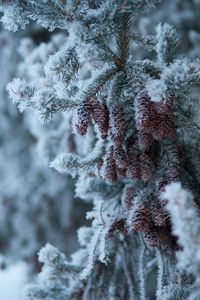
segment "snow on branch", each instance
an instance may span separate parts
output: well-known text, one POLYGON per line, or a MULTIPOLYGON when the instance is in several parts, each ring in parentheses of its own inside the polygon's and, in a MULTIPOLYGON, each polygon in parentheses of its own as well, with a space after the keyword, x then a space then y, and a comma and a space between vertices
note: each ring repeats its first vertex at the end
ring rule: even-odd
POLYGON ((191 86, 200 83, 200 62, 198 59, 195 61, 191 61, 186 58, 181 59, 177 59, 172 63, 168 66, 164 67, 160 75, 160 79, 149 79, 146 84, 146 88, 149 95, 152 101, 157 102, 164 100, 171 96, 178 97, 185 94, 189 90, 191 86))
POLYGON ((199 272, 200 250, 200 239, 199 235, 200 225, 200 219, 193 201, 193 197, 191 193, 187 190, 182 187, 180 183, 174 182, 167 186, 166 186, 165 190, 162 195, 162 198, 168 200, 167 209, 172 217, 173 234, 178 237, 178 242, 182 249, 177 252, 177 256, 179 267, 191 273, 196 274, 199 272))

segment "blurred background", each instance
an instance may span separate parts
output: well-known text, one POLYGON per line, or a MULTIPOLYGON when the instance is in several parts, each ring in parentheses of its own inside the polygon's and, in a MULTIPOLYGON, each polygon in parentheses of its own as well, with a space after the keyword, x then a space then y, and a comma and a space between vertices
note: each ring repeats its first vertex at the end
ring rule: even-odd
POLYGON ((60 115, 51 123, 43 124, 31 110, 23 113, 18 112, 16 107, 8 98, 6 88, 7 83, 16 76, 35 79, 44 75, 43 67, 49 56, 60 48, 66 36, 62 33, 58 32, 51 34, 37 26, 32 25, 26 30, 19 33, 10 33, 1 27, 0 36, 0 256, 0 288, 5 291, 4 300, 17 299, 16 293, 17 285, 19 290, 24 282, 41 270, 37 258, 37 251, 48 242, 55 245, 67 254, 72 253, 77 247, 76 231, 84 221, 85 212, 88 204, 82 203, 74 194, 74 181, 70 177, 62 176, 49 167, 49 162, 55 158, 57 153, 69 151, 71 152, 78 151, 79 143, 70 131, 69 124, 70 116, 60 115), (14 295, 11 296, 10 284, 14 295))

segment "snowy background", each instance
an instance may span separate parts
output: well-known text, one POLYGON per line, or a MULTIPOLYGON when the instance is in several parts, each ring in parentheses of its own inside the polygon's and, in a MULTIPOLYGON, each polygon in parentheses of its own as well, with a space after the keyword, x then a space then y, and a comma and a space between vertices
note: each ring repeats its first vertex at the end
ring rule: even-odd
POLYGON ((27 271, 26 266, 24 263, 20 262, 8 268, 3 271, 0 271, 0 281, 1 299, 4 300, 21 300, 22 298, 22 292, 23 286, 26 282, 26 273, 27 271))

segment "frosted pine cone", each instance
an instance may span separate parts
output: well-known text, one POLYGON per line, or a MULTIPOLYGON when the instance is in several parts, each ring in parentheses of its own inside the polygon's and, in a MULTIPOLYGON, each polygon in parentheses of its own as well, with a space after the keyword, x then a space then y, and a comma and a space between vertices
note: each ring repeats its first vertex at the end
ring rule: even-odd
POLYGON ((150 202, 150 211, 153 222, 156 226, 165 226, 166 224, 167 216, 163 211, 161 206, 158 200, 156 199, 155 199, 150 202))
POLYGON ((82 103, 81 103, 77 110, 78 123, 76 125, 77 133, 81 135, 85 135, 87 132, 90 117, 91 109, 91 104, 85 101, 82 103))
POLYGON ((158 198, 160 199, 160 197, 162 193, 163 192, 164 192, 166 185, 170 183, 168 181, 166 177, 167 176, 163 176, 163 178, 162 176, 156 184, 156 193, 158 198))
POLYGON ((127 165, 127 159, 126 154, 124 150, 121 146, 117 146, 119 147, 114 147, 114 157, 117 167, 121 169, 126 169, 127 165))
POLYGON ((134 179, 136 180, 141 179, 140 166, 139 160, 139 156, 136 152, 135 157, 133 154, 129 159, 129 160, 126 172, 126 176, 129 178, 134 179))
POLYGON ((127 170, 126 175, 129 178, 134 179, 136 180, 141 178, 140 169, 139 155, 138 151, 134 146, 134 140, 131 136, 126 142, 126 150, 128 158, 127 170))
POLYGON ((172 139, 174 130, 173 127, 173 121, 171 108, 169 103, 172 103, 169 101, 166 103, 155 103, 151 102, 149 96, 144 93, 137 98, 136 105, 136 126, 139 131, 141 136, 139 141, 141 146, 145 146, 142 148, 146 151, 148 143, 144 143, 142 139, 142 134, 150 134, 156 140, 161 140, 165 138, 172 139), (145 148, 146 145, 146 150, 145 148))
POLYGON ((104 160, 103 167, 102 165, 101 173, 104 179, 105 179, 109 182, 115 182, 117 179, 117 172, 115 160, 113 156, 113 147, 111 146, 106 152, 106 154, 104 160))
POLYGON ((158 242, 157 232, 152 228, 148 228, 148 229, 144 231, 143 236, 144 240, 147 244, 148 246, 152 247, 156 247, 158 245, 159 241, 158 242))
POLYGON ((130 212, 131 215, 130 220, 131 229, 135 231, 146 231, 149 227, 150 216, 149 212, 147 208, 144 204, 140 203, 141 204, 135 204, 133 208, 130 212))
POLYGON ((161 114, 157 116, 157 123, 155 127, 152 131, 152 135, 155 140, 161 140, 167 138, 167 139, 171 139, 173 136, 174 131, 173 126, 173 122, 172 115, 170 114, 161 114))
POLYGON ((139 146, 142 151, 148 151, 150 148, 152 144, 153 140, 150 134, 148 133, 139 132, 138 135, 139 146))
POLYGON ((136 105, 135 109, 136 115, 136 126, 138 130, 143 132, 145 133, 149 133, 150 131, 150 125, 155 117, 155 113, 153 109, 152 110, 153 105, 149 98, 147 94, 143 93, 141 94, 140 94, 136 100, 136 105))
POLYGON ((122 106, 118 105, 117 105, 112 108, 110 119, 110 124, 112 135, 113 141, 117 146, 120 145, 122 137, 123 137, 125 130, 126 126, 126 122, 123 109, 122 106))
POLYGON ((154 171, 155 167, 153 162, 149 155, 148 155, 144 153, 143 152, 140 156, 140 168, 142 179, 145 181, 150 181, 152 178, 154 171))
POLYGON ((102 104, 96 99, 94 99, 92 103, 92 110, 91 115, 95 123, 97 124, 100 131, 103 137, 106 136, 109 128, 109 113, 107 108, 106 105, 102 104))
POLYGON ((122 205, 125 210, 130 210, 133 204, 133 198, 134 188, 132 186, 126 185, 123 191, 122 200, 122 205))
POLYGON ((163 101, 162 101, 155 103, 154 103, 156 111, 159 113, 163 114, 164 112, 164 114, 167 113, 167 114, 171 112, 172 110, 173 103, 173 99, 174 98, 170 97, 169 98, 163 101))

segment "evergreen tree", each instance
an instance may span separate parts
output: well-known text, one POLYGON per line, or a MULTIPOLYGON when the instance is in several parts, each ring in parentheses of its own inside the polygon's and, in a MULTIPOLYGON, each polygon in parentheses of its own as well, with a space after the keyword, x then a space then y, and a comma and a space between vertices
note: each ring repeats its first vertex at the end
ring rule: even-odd
MULTIPOLYGON (((200 80, 200 62, 198 58, 199 24, 194 12, 200 5, 199 1, 169 1, 160 5, 157 0, 127 0, 107 1, 73 0, 1 0, 0 5, 3 15, 2 20, 6 28, 16 31, 34 22, 47 29, 55 32, 47 43, 34 46, 30 40, 23 40, 20 47, 22 61, 18 67, 18 76, 7 87, 9 95, 21 111, 28 111, 29 115, 38 115, 38 118, 55 126, 54 133, 55 140, 63 137, 66 129, 76 146, 76 150, 59 153, 55 159, 48 152, 49 148, 44 151, 44 156, 52 160, 50 166, 62 174, 72 175, 76 181, 75 194, 93 205, 93 210, 86 214, 86 218, 91 221, 91 226, 82 227, 77 231, 81 248, 71 256, 71 260, 49 243, 39 251, 39 261, 44 265, 36 283, 27 287, 24 296, 26 300, 130 299, 200 299, 199 279, 199 227, 200 191, 199 187, 200 173, 199 115, 198 88, 200 80), (168 4, 177 13, 177 17, 170 16, 171 25, 167 23, 158 23, 154 30, 152 25, 148 26, 150 10, 157 7, 152 14, 155 20, 166 22, 166 8, 168 4), (181 36, 180 42, 185 46, 179 51, 179 38, 175 26, 181 36), (195 28, 186 25, 193 16, 195 28), (60 117, 64 131, 60 130, 60 117), (155 280, 150 281, 156 272, 155 280)), ((48 134, 41 129, 35 132, 38 140, 47 138, 48 134)), ((54 144, 55 153, 60 151, 59 143, 54 144)), ((31 122, 32 116, 27 122, 31 122)))

